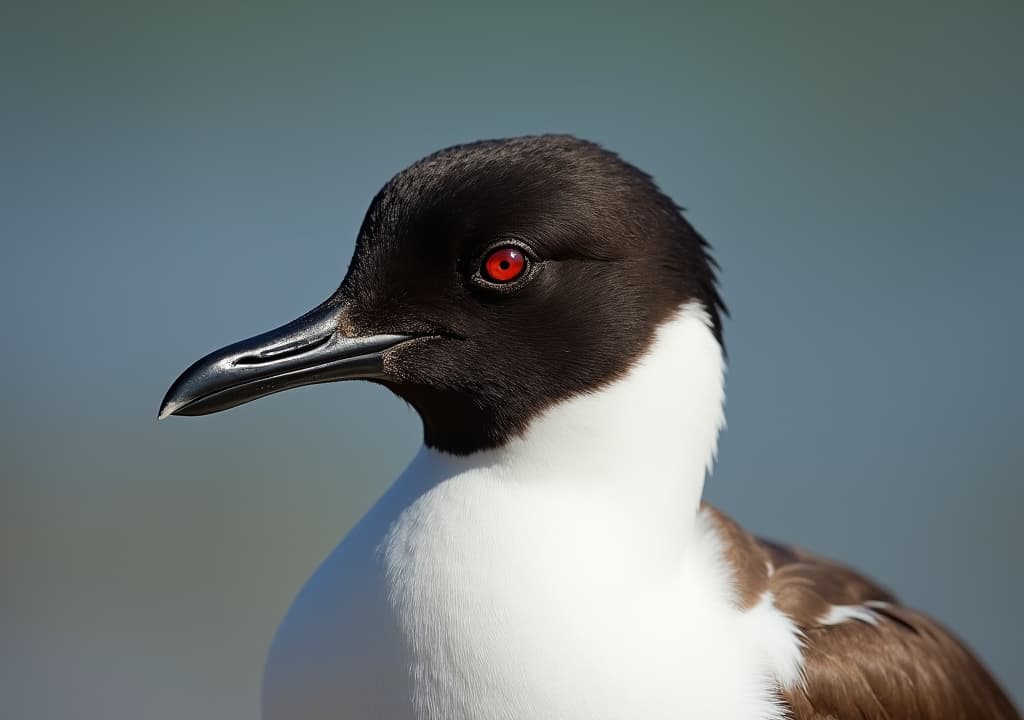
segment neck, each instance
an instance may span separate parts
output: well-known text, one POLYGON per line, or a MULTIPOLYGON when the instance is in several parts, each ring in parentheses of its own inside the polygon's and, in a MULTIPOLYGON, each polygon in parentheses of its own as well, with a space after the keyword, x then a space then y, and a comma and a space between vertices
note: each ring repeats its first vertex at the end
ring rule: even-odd
POLYGON ((647 351, 623 377, 596 391, 560 402, 532 421, 526 432, 499 448, 459 457, 424 448, 405 476, 417 479, 420 493, 444 481, 483 473, 496 482, 542 487, 553 492, 565 491, 578 500, 588 498, 609 508, 626 523, 629 532, 687 533, 698 510, 705 477, 714 459, 718 433, 723 424, 724 364, 721 347, 710 328, 708 317, 699 304, 688 304, 660 327, 647 351))

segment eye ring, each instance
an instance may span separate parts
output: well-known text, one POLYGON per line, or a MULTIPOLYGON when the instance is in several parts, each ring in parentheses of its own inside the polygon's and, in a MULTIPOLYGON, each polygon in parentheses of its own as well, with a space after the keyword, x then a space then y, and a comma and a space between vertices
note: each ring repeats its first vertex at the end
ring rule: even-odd
POLYGON ((517 291, 534 277, 539 268, 536 256, 530 247, 518 240, 509 238, 505 238, 489 246, 481 255, 477 256, 476 267, 470 278, 474 284, 488 290, 504 294, 517 291))

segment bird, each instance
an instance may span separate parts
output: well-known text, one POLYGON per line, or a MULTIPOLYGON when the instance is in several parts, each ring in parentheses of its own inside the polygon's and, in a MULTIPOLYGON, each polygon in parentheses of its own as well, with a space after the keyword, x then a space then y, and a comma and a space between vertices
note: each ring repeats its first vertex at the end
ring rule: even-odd
POLYGON ((184 371, 166 392, 158 417, 213 414, 292 387, 357 379, 382 385, 410 405, 421 419, 423 442, 397 479, 327 557, 299 592, 274 635, 264 669, 261 701, 265 720, 681 719, 804 720, 1021 718, 1003 690, 968 648, 935 620, 900 603, 889 591, 846 565, 756 536, 701 498, 724 423, 725 306, 710 246, 653 178, 608 149, 570 135, 539 135, 472 142, 437 151, 396 174, 374 197, 358 231, 352 261, 339 287, 323 304, 280 328, 212 352, 184 371))

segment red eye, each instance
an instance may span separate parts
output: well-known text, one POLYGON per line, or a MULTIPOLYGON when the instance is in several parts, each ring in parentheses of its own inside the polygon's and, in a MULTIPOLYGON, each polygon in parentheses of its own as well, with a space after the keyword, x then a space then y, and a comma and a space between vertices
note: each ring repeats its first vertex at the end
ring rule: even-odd
POLYGON ((485 278, 496 283, 507 283, 520 277, 526 269, 526 259, 522 251, 515 247, 502 247, 491 252, 484 260, 482 271, 485 278))

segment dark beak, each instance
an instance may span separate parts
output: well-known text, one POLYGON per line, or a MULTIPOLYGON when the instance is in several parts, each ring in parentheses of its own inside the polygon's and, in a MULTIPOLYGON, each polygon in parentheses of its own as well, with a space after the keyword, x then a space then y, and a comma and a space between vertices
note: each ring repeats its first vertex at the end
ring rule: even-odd
POLYGON ((386 350, 413 338, 406 335, 375 335, 351 338, 342 333, 340 320, 343 307, 339 301, 331 299, 298 319, 277 329, 234 344, 205 356, 190 367, 173 383, 163 400, 158 415, 159 420, 171 415, 193 416, 214 413, 281 391, 305 385, 352 379, 371 379, 383 377, 383 355, 386 350))

